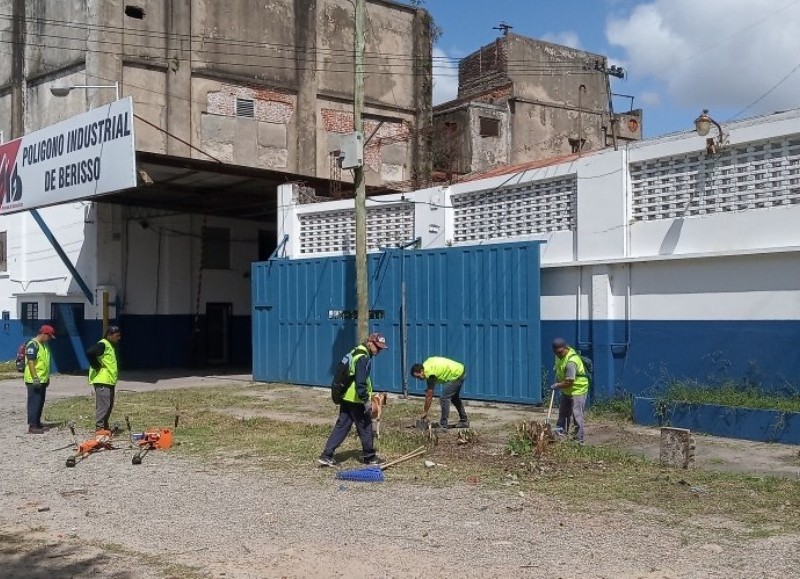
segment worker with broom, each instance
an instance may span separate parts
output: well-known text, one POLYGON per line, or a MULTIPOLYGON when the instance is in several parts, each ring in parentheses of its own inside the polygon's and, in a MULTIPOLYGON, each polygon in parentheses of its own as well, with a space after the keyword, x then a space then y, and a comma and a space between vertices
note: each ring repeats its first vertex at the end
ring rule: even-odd
POLYGON ((460 396, 466 375, 465 367, 462 363, 440 356, 428 357, 424 362, 414 364, 411 369, 411 375, 415 378, 427 381, 423 413, 421 419, 426 420, 431 405, 435 387, 439 383, 443 384, 440 399, 441 415, 439 423, 434 426, 445 430, 448 426, 450 407, 451 402, 457 411, 460 418, 455 428, 469 428, 469 420, 460 396))
POLYGON ((364 464, 379 464, 383 461, 377 456, 374 447, 374 441, 370 403, 373 392, 370 373, 373 357, 388 347, 385 337, 379 333, 371 333, 364 342, 356 347, 343 359, 344 369, 343 376, 334 378, 334 387, 341 386, 341 398, 339 402, 339 415, 322 453, 318 459, 319 464, 326 467, 337 465, 334 455, 336 450, 345 440, 354 424, 357 430, 362 446, 364 464))
POLYGON ((555 356, 554 369, 556 382, 552 385, 550 389, 560 391, 559 411, 557 425, 558 431, 566 434, 569 428, 570 419, 574 419, 577 429, 574 437, 579 444, 584 444, 584 411, 589 385, 589 378, 581 356, 562 338, 555 338, 552 343, 552 348, 555 356))

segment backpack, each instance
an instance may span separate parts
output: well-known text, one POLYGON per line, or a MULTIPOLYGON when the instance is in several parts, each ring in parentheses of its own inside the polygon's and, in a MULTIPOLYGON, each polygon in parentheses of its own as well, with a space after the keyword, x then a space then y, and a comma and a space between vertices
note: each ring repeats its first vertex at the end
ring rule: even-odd
POLYGON ((15 361, 16 369, 20 373, 24 372, 27 363, 26 358, 25 350, 27 345, 24 341, 18 348, 15 361))
POLYGON ((592 359, 585 356, 579 353, 578 352, 579 357, 580 357, 584 367, 584 375, 589 379, 590 383, 593 381, 593 363, 592 359))
POLYGON ((350 367, 353 352, 349 352, 337 363, 334 369, 333 378, 331 386, 331 395, 333 403, 339 405, 342 401, 342 397, 351 384, 354 379, 350 374, 350 367))

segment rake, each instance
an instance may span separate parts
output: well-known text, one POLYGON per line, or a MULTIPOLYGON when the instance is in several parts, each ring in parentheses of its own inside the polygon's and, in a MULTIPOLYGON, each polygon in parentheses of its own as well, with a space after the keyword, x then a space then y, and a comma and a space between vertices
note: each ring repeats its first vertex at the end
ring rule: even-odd
POLYGON ((383 471, 388 468, 416 457, 422 456, 426 451, 426 447, 422 446, 399 458, 382 465, 369 466, 365 468, 339 471, 335 474, 337 479, 359 482, 381 482, 385 481, 383 471))

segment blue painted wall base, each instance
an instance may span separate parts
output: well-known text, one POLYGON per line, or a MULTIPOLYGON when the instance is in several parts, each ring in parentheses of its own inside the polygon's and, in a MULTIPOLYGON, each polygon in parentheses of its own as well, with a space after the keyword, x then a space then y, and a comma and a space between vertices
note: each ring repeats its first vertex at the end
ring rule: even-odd
POLYGON ((657 400, 653 398, 635 397, 633 405, 634 422, 645 426, 669 426, 689 429, 693 431, 717 436, 764 442, 770 442, 800 445, 800 413, 724 406, 707 404, 668 403, 664 409, 657 408, 657 400))

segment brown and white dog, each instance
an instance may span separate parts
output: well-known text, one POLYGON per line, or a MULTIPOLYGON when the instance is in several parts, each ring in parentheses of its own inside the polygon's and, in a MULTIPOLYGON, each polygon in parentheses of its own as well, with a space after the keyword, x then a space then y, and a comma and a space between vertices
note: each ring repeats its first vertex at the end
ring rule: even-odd
POLYGON ((387 403, 388 397, 386 393, 376 393, 372 395, 371 404, 371 413, 374 427, 373 430, 376 438, 380 438, 380 429, 383 410, 387 403))

